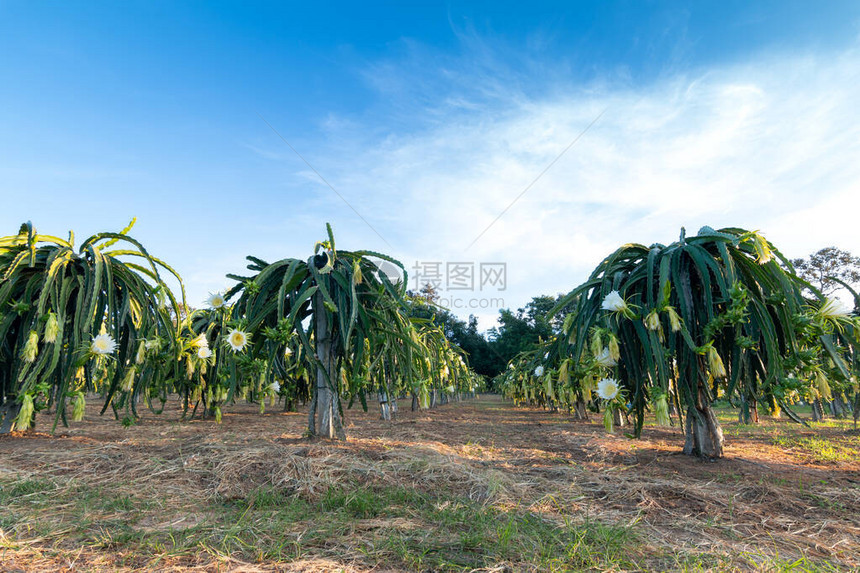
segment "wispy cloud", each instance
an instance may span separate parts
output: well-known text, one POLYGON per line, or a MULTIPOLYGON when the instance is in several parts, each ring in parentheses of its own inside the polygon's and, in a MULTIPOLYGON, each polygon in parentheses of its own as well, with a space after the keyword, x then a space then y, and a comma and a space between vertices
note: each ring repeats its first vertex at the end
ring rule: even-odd
MULTIPOLYGON (((440 72, 421 84, 429 89, 421 98, 409 99, 420 86, 411 83, 424 56, 409 57, 401 69, 390 62, 366 71, 399 116, 434 117, 433 122, 413 123, 412 130, 396 129, 369 142, 363 139, 351 147, 349 136, 339 137, 336 120, 327 123, 339 151, 318 165, 393 244, 397 255, 408 262, 436 260, 506 260, 510 272, 506 303, 516 308, 536 294, 567 291, 585 278, 599 260, 623 242, 671 242, 683 225, 693 234, 701 225, 759 228, 790 256, 802 256, 829 243, 860 253, 860 238, 852 223, 860 203, 860 62, 860 55, 855 47, 837 53, 771 54, 733 65, 674 74, 644 87, 607 80, 580 85, 552 80, 538 90, 521 87, 538 79, 532 75, 516 76, 502 65, 497 76, 490 57, 482 54, 477 75, 474 62, 445 61, 440 72), (604 108, 608 113, 569 153, 466 254, 468 243, 604 108)), ((482 326, 491 326, 496 312, 483 313, 482 326)))

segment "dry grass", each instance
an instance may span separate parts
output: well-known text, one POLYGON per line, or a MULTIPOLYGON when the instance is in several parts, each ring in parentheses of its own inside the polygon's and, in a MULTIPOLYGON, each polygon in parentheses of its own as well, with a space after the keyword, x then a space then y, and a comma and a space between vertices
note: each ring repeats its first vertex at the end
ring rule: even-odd
POLYGON ((431 570, 520 571, 598 569, 782 569, 794 565, 801 570, 860 568, 860 453, 856 433, 840 427, 821 427, 814 433, 849 453, 824 464, 773 435, 804 441, 814 434, 777 419, 753 428, 727 424, 726 459, 711 464, 677 454, 683 439, 678 430, 648 427, 641 441, 603 433, 602 426, 538 410, 516 409, 492 396, 444 407, 428 412, 401 411, 399 421, 385 424, 372 413, 348 412, 350 441, 337 443, 304 440, 304 413, 257 413, 255 406, 235 406, 220 425, 200 420, 178 423, 176 410, 145 417, 132 429, 90 413, 86 421, 52 435, 37 432, 0 438, 0 562, 2 571, 376 571, 431 570))

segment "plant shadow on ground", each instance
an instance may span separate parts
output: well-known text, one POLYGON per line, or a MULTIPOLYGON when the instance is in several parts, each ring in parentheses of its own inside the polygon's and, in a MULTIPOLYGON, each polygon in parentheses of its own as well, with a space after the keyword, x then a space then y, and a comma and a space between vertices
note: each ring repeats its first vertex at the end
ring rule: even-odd
POLYGON ((302 440, 304 415, 278 412, 256 415, 254 406, 234 406, 220 426, 208 421, 175 422, 177 412, 145 417, 132 429, 90 414, 85 422, 51 436, 37 432, 0 438, 0 561, 4 569, 116 571, 146 569, 224 571, 244 567, 284 571, 373 571, 788 570, 841 570, 859 567, 860 496, 857 434, 840 423, 809 429, 771 418, 751 428, 726 420, 727 458, 711 464, 677 454, 683 440, 678 428, 646 427, 641 441, 604 433, 599 422, 576 422, 566 415, 528 408, 516 409, 494 396, 419 412, 401 411, 397 422, 384 423, 372 412, 348 412, 350 439, 346 444, 302 440), (823 454, 822 442, 838 453, 823 454))

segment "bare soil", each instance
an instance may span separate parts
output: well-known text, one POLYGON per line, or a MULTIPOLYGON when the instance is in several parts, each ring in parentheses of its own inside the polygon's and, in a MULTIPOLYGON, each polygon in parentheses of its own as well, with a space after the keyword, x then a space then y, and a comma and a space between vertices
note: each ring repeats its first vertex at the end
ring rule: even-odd
MULTIPOLYGON (((805 428, 785 420, 767 418, 757 427, 726 423, 725 459, 711 462, 682 455, 683 435, 679 428, 647 425, 640 440, 605 433, 599 416, 588 422, 534 408, 517 408, 497 396, 487 396, 412 413, 404 400, 394 422, 380 421, 377 411, 346 410, 348 442, 340 443, 305 439, 307 412, 289 413, 270 408, 261 416, 256 405, 237 405, 226 408, 221 425, 210 419, 179 422, 178 405, 170 403, 162 415, 146 413, 134 427, 125 428, 111 416, 100 417, 91 405, 85 421, 49 434, 52 418, 41 414, 36 431, 0 436, 0 481, 49 479, 57 483, 119 491, 153 500, 159 509, 133 519, 118 506, 113 517, 143 531, 175 531, 194 527, 213 518, 202 501, 240 499, 263 486, 312 499, 334 485, 352 488, 366 484, 403 485, 426 492, 441 491, 499 508, 526 508, 551 520, 594 520, 611 525, 629 525, 638 538, 635 559, 643 569, 666 568, 667 556, 675 555, 678 569, 697 556, 723 556, 715 567, 733 570, 771 568, 776 557, 783 563, 803 559, 839 570, 860 570, 860 438, 849 426, 805 428), (825 438, 848 453, 826 463, 810 449, 779 445, 778 436, 825 438)), ((82 544, 67 540, 68 513, 58 506, 44 511, 54 527, 29 530, 20 523, 0 528, 0 571, 104 571, 125 570, 206 571, 395 571, 406 567, 382 563, 360 550, 364 538, 381 529, 415 529, 425 526, 411 519, 356 520, 352 543, 320 548, 315 553, 293 561, 256 560, 210 551, 130 555, 112 543, 82 544)), ((519 570, 515 564, 501 564, 485 571, 519 570)), ((301 525, 283 535, 301 536, 301 525)))

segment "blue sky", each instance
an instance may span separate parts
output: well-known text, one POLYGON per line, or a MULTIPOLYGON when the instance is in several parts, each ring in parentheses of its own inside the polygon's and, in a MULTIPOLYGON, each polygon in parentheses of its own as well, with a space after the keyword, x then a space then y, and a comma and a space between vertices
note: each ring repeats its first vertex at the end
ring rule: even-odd
MULTIPOLYGON (((139 217, 133 235, 184 274, 191 304, 200 304, 207 292, 230 285, 224 274, 241 271, 246 253, 270 259, 307 255, 330 221, 342 248, 379 250, 399 257, 410 269, 418 262, 506 262, 508 290, 490 293, 514 309, 536 295, 566 291, 582 281, 603 256, 623 242, 670 242, 684 225, 692 232, 704 225, 758 228, 790 257, 833 244, 860 253, 855 220, 860 194, 860 5, 856 2, 489 2, 421 4, 392 3, 42 2, 0 0, 0 232, 11 235, 25 219, 51 234, 121 229, 132 216, 139 217), (469 244, 557 157, 551 168, 470 248, 469 244), (271 130, 268 122, 348 201, 350 208, 271 130), (599 116, 568 152, 558 155, 599 116)), ((479 314, 483 328, 493 326, 497 308, 458 309, 460 315, 479 314)), ((450 293, 448 299, 467 305, 487 296, 489 292, 450 293)))

